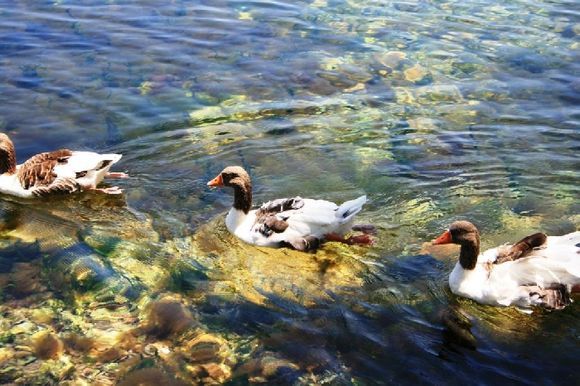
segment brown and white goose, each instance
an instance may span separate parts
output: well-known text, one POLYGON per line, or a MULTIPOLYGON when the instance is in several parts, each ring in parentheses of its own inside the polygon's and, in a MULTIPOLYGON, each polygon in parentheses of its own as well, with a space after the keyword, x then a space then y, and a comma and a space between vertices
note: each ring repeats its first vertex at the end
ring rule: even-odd
POLYGON ((368 244, 372 242, 371 237, 365 234, 344 239, 343 235, 352 229, 354 218, 367 200, 365 196, 346 202, 339 206, 326 200, 305 199, 298 197, 278 199, 264 203, 260 208, 252 210, 252 186, 249 174, 241 166, 229 166, 206 185, 213 187, 219 187, 226 186, 234 189, 234 203, 226 218, 226 225, 229 231, 245 242, 261 246, 276 247, 289 247, 303 251, 315 249, 325 240, 353 243, 368 244))
POLYGON ((94 190, 110 194, 121 194, 122 190, 117 187, 97 188, 98 184, 106 177, 115 178, 127 178, 126 173, 110 173, 109 170, 114 163, 118 162, 122 155, 118 154, 100 154, 92 152, 74 151, 63 149, 38 154, 17 166, 14 144, 6 134, 0 132, 0 193, 12 195, 25 198, 43 196, 55 193, 71 193, 84 190, 94 190))
POLYGON ((432 243, 437 244, 455 243, 461 246, 459 260, 449 277, 449 284, 452 292, 484 304, 507 306, 513 305, 527 310, 532 306, 538 306, 550 309, 561 309, 571 303, 570 295, 580 284, 580 232, 575 232, 560 236, 547 236, 542 233, 533 234, 512 245, 505 245, 490 249, 480 254, 480 237, 477 228, 469 221, 458 221, 451 224, 448 229, 432 243))

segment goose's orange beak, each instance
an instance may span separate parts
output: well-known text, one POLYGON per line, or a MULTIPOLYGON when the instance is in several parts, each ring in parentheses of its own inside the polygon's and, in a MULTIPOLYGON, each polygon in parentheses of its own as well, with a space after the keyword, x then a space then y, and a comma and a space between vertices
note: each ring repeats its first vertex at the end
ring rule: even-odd
POLYGON ((207 183, 208 186, 213 187, 217 187, 224 186, 222 176, 220 173, 219 175, 207 183))
POLYGON ((449 230, 447 230, 441 234, 438 238, 433 241, 434 246, 435 245, 446 244, 452 243, 452 239, 451 234, 449 230))

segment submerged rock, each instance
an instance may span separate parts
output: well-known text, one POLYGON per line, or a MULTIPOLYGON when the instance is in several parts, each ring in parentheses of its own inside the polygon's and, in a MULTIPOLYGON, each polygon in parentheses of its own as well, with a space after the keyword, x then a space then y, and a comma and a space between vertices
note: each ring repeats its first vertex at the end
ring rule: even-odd
POLYGON ((144 328, 147 334, 156 336, 161 339, 181 334, 190 328, 195 324, 192 316, 188 310, 186 310, 182 303, 176 299, 170 298, 166 298, 159 301, 154 301, 148 305, 148 310, 144 328))
POLYGON ((37 357, 41 359, 58 359, 63 353, 64 345, 61 339, 56 335, 48 331, 41 331, 33 336, 32 339, 34 348, 34 352, 37 357))
POLYGON ((412 82, 417 83, 421 82, 428 74, 428 72, 421 66, 419 64, 415 64, 415 65, 405 70, 404 73, 405 79, 412 82))
POLYGON ((286 359, 280 357, 275 353, 269 352, 265 352, 257 358, 250 359, 236 368, 234 375, 234 379, 240 379, 247 378, 249 382, 262 383, 291 384, 297 381, 303 372, 298 365, 286 359))
POLYGON ((222 383, 231 378, 232 373, 231 366, 233 356, 228 343, 222 338, 216 335, 206 333, 202 333, 185 343, 180 350, 182 359, 187 363, 186 368, 187 372, 201 383, 206 384, 222 383))
POLYGON ((142 386, 184 386, 189 384, 185 382, 177 379, 174 376, 159 368, 153 367, 146 368, 137 369, 129 373, 121 379, 117 386, 135 386, 137 385, 142 386))
POLYGON ((15 263, 12 268, 12 271, 9 275, 9 283, 8 292, 17 297, 22 297, 46 291, 46 287, 41 280, 41 266, 37 263, 15 263))
POLYGON ((386 52, 378 53, 374 56, 377 62, 388 68, 392 70, 397 69, 400 63, 404 61, 407 57, 406 53, 399 51, 388 51, 386 52))
POLYGON ((63 338, 63 342, 67 351, 75 351, 81 353, 86 353, 90 351, 96 344, 95 339, 85 336, 80 335, 76 333, 67 333, 63 338))
POLYGON ((104 257, 96 253, 86 244, 80 242, 67 248, 49 254, 44 260, 45 274, 49 281, 51 287, 66 296, 77 294, 76 300, 87 301, 100 298, 113 298, 118 295, 122 296, 128 299, 135 299, 143 289, 139 284, 133 283, 130 279, 116 271, 104 257))

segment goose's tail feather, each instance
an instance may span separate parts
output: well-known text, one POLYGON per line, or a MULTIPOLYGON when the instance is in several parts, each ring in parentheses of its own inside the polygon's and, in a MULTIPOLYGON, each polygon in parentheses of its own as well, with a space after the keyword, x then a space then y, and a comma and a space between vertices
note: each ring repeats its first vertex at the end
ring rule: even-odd
POLYGON ((337 209, 336 213, 336 217, 340 218, 342 222, 346 222, 353 218, 355 215, 361 211, 363 206, 367 201, 366 194, 353 200, 346 201, 337 209))

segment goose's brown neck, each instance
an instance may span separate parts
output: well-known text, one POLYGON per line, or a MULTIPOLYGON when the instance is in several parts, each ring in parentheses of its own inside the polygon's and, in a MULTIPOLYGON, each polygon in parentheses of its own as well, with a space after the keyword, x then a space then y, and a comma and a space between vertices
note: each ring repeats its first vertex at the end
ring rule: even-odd
POLYGON ((7 137, 0 141, 0 174, 8 173, 9 174, 14 174, 16 171, 16 159, 14 145, 7 137))
POLYGON ((233 207, 238 210, 242 210, 246 214, 248 213, 252 205, 252 189, 251 185, 245 184, 241 185, 233 185, 234 191, 234 202, 233 207))
POLYGON ((480 250, 480 243, 478 234, 473 236, 462 241, 461 245, 459 261, 462 267, 466 270, 471 270, 475 268, 479 254, 480 250))

